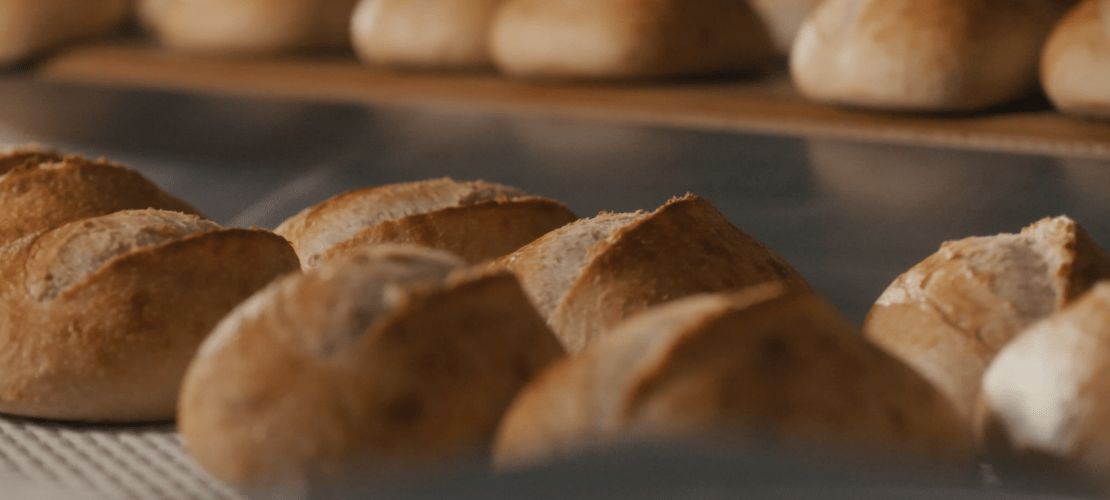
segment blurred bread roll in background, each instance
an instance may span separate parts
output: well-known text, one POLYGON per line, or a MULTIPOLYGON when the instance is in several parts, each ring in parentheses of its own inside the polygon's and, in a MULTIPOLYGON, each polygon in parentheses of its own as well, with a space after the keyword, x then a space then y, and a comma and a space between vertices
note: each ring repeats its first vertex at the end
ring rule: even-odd
POLYGON ((367 63, 409 67, 444 69, 463 69, 487 67, 493 65, 489 50, 489 32, 495 13, 504 0, 362 0, 356 9, 351 22, 352 43, 361 60, 367 63))
POLYGON ((1045 47, 1041 62, 1041 76, 1045 92, 1056 107, 1066 113, 1102 118, 1110 118, 1110 0, 1084 0, 1066 15, 1055 28, 1045 47))
POLYGON ((798 30, 807 16, 822 0, 749 0, 751 5, 762 19, 774 44, 776 51, 782 54, 789 54, 798 30))
POLYGON ((67 42, 108 32, 117 27, 129 14, 131 5, 130 0, 0 0, 0 68, 24 61, 45 51, 56 48, 67 42))

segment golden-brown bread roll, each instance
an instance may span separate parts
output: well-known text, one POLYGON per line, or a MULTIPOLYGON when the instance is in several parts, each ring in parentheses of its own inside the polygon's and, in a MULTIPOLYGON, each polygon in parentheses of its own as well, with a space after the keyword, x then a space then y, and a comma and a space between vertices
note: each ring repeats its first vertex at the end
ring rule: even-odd
POLYGON ((466 272, 460 259, 445 252, 417 247, 384 245, 278 281, 243 304, 220 323, 189 368, 181 398, 178 424, 188 449, 203 467, 230 483, 250 488, 296 488, 321 480, 382 477, 445 464, 465 456, 487 457, 496 425, 519 388, 564 352, 536 313, 509 272, 481 273, 466 272))
POLYGON ((775 53, 766 28, 747 2, 732 0, 570 0, 554 2, 546 0, 509 0, 499 10, 491 31, 490 48, 498 68, 509 75, 537 78, 570 79, 633 79, 744 72, 762 68, 775 53))
POLYGON ((1042 45, 1055 22, 1073 0, 830 0, 818 5, 800 29, 791 52, 790 67, 795 86, 803 96, 817 101, 872 108, 915 111, 961 111, 978 109, 1010 101, 1037 89, 1037 68, 1042 45))
POLYGON ((1064 17, 1056 27, 1045 46, 1041 61, 1041 77, 1045 92, 1056 107, 1066 113, 1110 119, 1110 0, 1084 0, 1064 17))
POLYGON ((819 4, 822 0, 749 0, 753 8, 763 20, 773 41, 776 51, 783 54, 789 54, 796 35, 801 25, 809 13, 819 4))
POLYGON ((562 359, 521 391, 499 428, 494 450, 495 465, 500 468, 535 464, 593 448, 602 448, 629 441, 689 439, 716 440, 728 436, 765 440, 782 445, 923 457, 929 460, 969 461, 973 449, 970 430, 944 397, 914 371, 870 344, 826 302, 809 291, 792 291, 781 283, 768 283, 734 293, 698 295, 670 302, 635 316, 574 357, 562 359))
POLYGON ((129 422, 173 419, 182 376, 198 345, 225 313, 277 276, 298 269, 296 257, 286 240, 267 231, 226 229, 192 215, 154 210, 135 210, 76 221, 25 237, 0 248, 0 413, 55 419, 106 422, 129 422))
POLYGON ((578 219, 565 206, 551 200, 527 196, 516 188, 480 181, 459 183, 448 178, 366 188, 341 194, 304 210, 283 222, 275 231, 291 241, 305 268, 315 267, 324 260, 364 246, 385 243, 412 244, 451 251, 472 264, 508 254, 552 230, 578 219))
POLYGON ((945 243, 940 250, 897 278, 879 298, 865 320, 864 333, 878 345, 917 370, 951 400, 961 414, 970 419, 983 373, 993 358, 1016 334, 1035 321, 1059 310, 1080 295, 1101 278, 1110 277, 1110 255, 1095 243, 1076 222, 1065 216, 1039 221, 1016 234, 969 238, 945 243))
POLYGON ((349 46, 349 27, 352 11, 358 0, 138 0, 138 13, 142 24, 156 35, 164 46, 174 50, 221 55, 269 54, 307 49, 340 48, 349 46))
POLYGON ((446 69, 465 69, 492 66, 488 40, 493 17, 504 0, 362 0, 356 9, 351 23, 352 43, 361 60, 367 63, 411 67, 446 69))
POLYGON ((198 213, 190 205, 166 193, 138 172, 104 160, 91 161, 75 155, 61 156, 54 152, 29 147, 13 149, 0 153, 0 205, 6 207, 0 214, 0 245, 32 233, 84 218, 109 214, 121 210, 151 208, 193 214, 198 213))
POLYGON ((707 201, 695 195, 671 200, 653 213, 608 213, 573 223, 553 231, 493 264, 511 269, 518 277, 527 293, 569 352, 577 352, 629 316, 656 304, 698 293, 735 289, 770 281, 783 281, 794 287, 809 288, 804 280, 791 265, 760 242, 735 227, 707 201))
POLYGON ((126 17, 130 10, 130 0, 0 0, 0 67, 17 63, 71 41, 108 32, 118 26, 126 17))

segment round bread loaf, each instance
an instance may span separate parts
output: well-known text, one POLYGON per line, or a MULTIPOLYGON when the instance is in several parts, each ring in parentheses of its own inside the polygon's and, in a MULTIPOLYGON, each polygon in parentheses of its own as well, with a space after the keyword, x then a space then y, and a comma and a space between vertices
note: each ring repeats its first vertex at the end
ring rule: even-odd
POLYGON ((130 0, 2 0, 0 4, 0 67, 17 63, 73 40, 108 32, 118 26, 126 17, 130 10, 130 0))
POLYGON ((914 111, 968 111, 1003 103, 1033 92, 1037 87, 1037 71, 1041 47, 1055 22, 1073 0, 828 0, 815 9, 801 27, 791 52, 790 69, 795 86, 803 96, 819 101, 871 108, 914 111))
POLYGON ((349 47, 349 26, 352 12, 358 0, 137 0, 139 17, 143 25, 157 36, 163 45, 174 50, 222 55, 268 54, 308 49, 349 47))
POLYGON ((495 426, 521 386, 564 352, 531 306, 510 273, 467 273, 461 260, 445 252, 417 247, 384 245, 275 282, 227 316, 204 344, 189 369, 182 393, 178 423, 188 449, 203 467, 234 485, 271 491, 354 478, 380 478, 473 457, 487 457, 495 426))
POLYGON ((152 210, 128 211, 72 222, 54 229, 38 232, 0 248, 0 413, 75 421, 122 422, 165 420, 174 418, 178 392, 186 366, 202 340, 228 311, 277 276, 298 269, 296 257, 286 241, 267 231, 226 229, 192 215, 152 210))
POLYGON ((653 213, 609 213, 572 223, 553 231, 493 264, 511 269, 518 277, 527 293, 569 352, 577 352, 626 318, 653 305, 698 293, 737 289, 768 281, 782 281, 793 287, 808 288, 804 280, 791 265, 760 242, 735 227, 707 201, 695 195, 671 200, 653 213))
POLYGON ((783 54, 789 54, 799 28, 809 13, 819 4, 822 0, 749 0, 751 5, 763 20, 773 41, 776 51, 783 54))
POLYGON ((1063 18, 1053 32, 1045 46, 1041 61, 1041 76, 1044 90, 1055 106, 1066 113, 1110 119, 1110 0, 1084 0, 1063 18))
POLYGON ((945 243, 938 252, 897 278, 879 298, 865 320, 864 333, 878 345, 917 370, 951 400, 960 413, 970 419, 983 373, 993 358, 1016 334, 1035 321, 1057 311, 1087 290, 1099 279, 1110 277, 1110 255, 1100 247, 1072 220, 1065 216, 1038 221, 1018 234, 977 237, 945 243))
POLYGON ((53 152, 32 148, 13 148, 0 156, 0 204, 6 208, 0 212, 0 246, 29 234, 81 219, 108 214, 122 210, 151 208, 193 214, 197 213, 193 207, 165 192, 138 172, 104 160, 92 161, 72 155, 61 158, 53 152))
POLYGON ((356 9, 351 24, 352 42, 357 54, 365 63, 424 68, 451 69, 483 68, 493 65, 489 50, 489 33, 493 18, 502 0, 363 0, 356 9))
POLYGON ((509 0, 499 10, 491 31, 490 50, 499 69, 512 76, 561 79, 633 79, 734 73, 761 69, 775 54, 767 29, 747 2, 730 0, 578 0, 554 2, 546 0, 509 0))
POLYGON ((862 453, 920 456, 930 460, 970 461, 973 447, 970 430, 944 397, 914 371, 870 344, 823 300, 808 291, 792 291, 782 283, 769 283, 727 294, 703 294, 670 302, 631 318, 579 354, 558 362, 525 388, 511 406, 498 431, 494 452, 495 465, 503 468, 534 464, 574 453, 636 441, 701 439, 716 442, 729 437, 754 438, 782 445, 862 453))
POLYGON ((275 231, 291 241, 305 268, 315 267, 324 260, 367 246, 384 243, 412 244, 450 251, 473 264, 505 255, 549 232, 577 219, 566 207, 552 200, 525 196, 520 189, 481 181, 459 183, 447 178, 372 187, 344 193, 306 209, 282 223, 275 231))

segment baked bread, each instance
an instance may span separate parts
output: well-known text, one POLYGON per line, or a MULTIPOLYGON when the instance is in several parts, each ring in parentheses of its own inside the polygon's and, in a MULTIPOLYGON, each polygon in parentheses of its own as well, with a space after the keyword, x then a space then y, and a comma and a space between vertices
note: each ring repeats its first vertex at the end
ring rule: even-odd
POLYGON ((460 259, 445 252, 417 247, 384 245, 278 281, 243 304, 220 323, 189 368, 182 393, 178 424, 188 449, 200 464, 218 477, 240 487, 270 491, 352 479, 380 478, 448 464, 463 457, 487 457, 496 425, 519 388, 564 352, 530 305, 510 273, 469 273, 460 259))
POLYGON ((118 26, 126 17, 130 10, 130 0, 1 0, 0 5, 0 66, 7 66, 20 62, 71 41, 108 32, 118 26))
POLYGON ((1035 463, 1041 471, 1080 472, 1110 489, 1110 428, 1106 424, 1110 416, 1110 311, 1110 282, 1101 282, 1064 309, 1032 325, 1001 350, 984 375, 977 409, 976 428, 988 451, 1002 460, 1035 463))
POLYGON ((494 452, 495 465, 500 468, 529 465, 630 441, 756 439, 782 445, 864 453, 921 456, 929 460, 969 461, 973 447, 970 430, 944 397, 909 368, 870 344, 826 302, 809 291, 792 291, 781 283, 770 283, 727 294, 703 294, 670 302, 635 316, 574 357, 564 358, 527 386, 514 401, 498 431, 494 452))
POLYGON ((81 219, 108 214, 121 210, 154 208, 191 214, 198 213, 190 205, 166 193, 138 172, 104 160, 90 161, 74 154, 60 159, 58 153, 32 148, 14 148, 0 155, 0 165, 7 169, 0 172, 0 204, 6 208, 0 212, 0 246, 29 234, 81 219))
POLYGON ((489 33, 494 15, 504 0, 362 0, 356 9, 351 22, 352 43, 361 60, 367 63, 409 67, 443 69, 471 69, 493 66, 489 50, 489 33))
POLYGON ((323 260, 349 251, 357 247, 391 242, 413 244, 450 251, 472 264, 508 254, 552 230, 577 219, 566 207, 554 201, 526 196, 520 189, 481 181, 460 183, 447 178, 429 180, 366 188, 341 194, 302 211, 281 224, 275 231, 291 241, 305 268, 315 267, 323 260))
POLYGON ((791 265, 760 242, 735 227, 706 200, 692 195, 670 201, 653 213, 603 213, 594 218, 575 222, 553 231, 515 252, 496 261, 493 265, 507 267, 517 275, 528 295, 569 352, 576 353, 626 318, 653 305, 698 293, 737 289, 769 281, 782 281, 795 288, 809 288, 804 280, 791 265))
POLYGON ((822 0, 748 0, 763 21, 771 37, 776 51, 782 54, 789 54, 796 35, 801 25, 809 13, 819 4, 822 0))
POLYGON ((961 414, 970 419, 983 373, 996 354, 1019 332, 1034 322, 1059 310, 1103 278, 1110 277, 1110 255, 1100 247, 1072 220, 1065 216, 1040 220, 1017 234, 977 237, 945 243, 940 250, 897 278, 879 298, 865 320, 864 332, 875 343, 917 370, 951 400, 961 414))
POLYGON ((1041 78, 1045 92, 1056 107, 1066 113, 1102 118, 1110 118, 1110 0, 1084 0, 1066 15, 1056 27, 1045 46, 1041 61, 1041 78))
POLYGON ((244 299, 279 275, 298 269, 295 253, 283 239, 266 231, 226 229, 192 215, 154 210, 137 210, 84 219, 30 235, 0 248, 0 413, 63 420, 106 422, 135 422, 173 419, 182 376, 197 347, 219 319, 244 299))
POLYGON ((795 86, 804 97, 823 102, 879 109, 914 111, 969 111, 1003 103, 1033 92, 1037 87, 1037 69, 1041 47, 1055 22, 1073 0, 828 0, 815 9, 801 27, 791 52, 790 69, 795 86))
POLYGON ((13 146, 9 146, 0 148, 0 176, 15 168, 24 166, 29 163, 32 168, 42 163, 60 162, 64 159, 63 155, 56 151, 37 144, 29 144, 31 145, 13 146))
POLYGON ((243 55, 270 54, 309 49, 343 48, 349 46, 349 26, 352 12, 358 0, 138 0, 138 17, 142 24, 157 36, 162 44, 172 50, 219 55, 243 55))
POLYGON ((734 73, 761 69, 775 54, 766 28, 747 2, 730 0, 575 0, 554 2, 547 0, 508 0, 495 17, 489 46, 499 70, 514 76, 553 79, 634 79, 734 73))

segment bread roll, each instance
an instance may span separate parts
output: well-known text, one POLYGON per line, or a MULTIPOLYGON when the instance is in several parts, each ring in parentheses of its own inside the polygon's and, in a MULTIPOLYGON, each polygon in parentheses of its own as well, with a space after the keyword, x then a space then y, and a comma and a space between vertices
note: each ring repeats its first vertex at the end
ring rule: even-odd
POLYGON ((692 195, 670 201, 653 213, 603 214, 562 227, 494 263, 511 269, 519 278, 525 290, 569 352, 577 352, 626 318, 653 305, 698 293, 735 289, 770 281, 782 281, 795 288, 809 288, 803 278, 783 259, 754 238, 735 227, 706 200, 692 195))
POLYGON ((286 241, 270 232, 227 229, 189 214, 140 209, 85 219, 33 234, 0 248, 0 413, 52 419, 105 422, 135 422, 173 419, 181 378, 198 345, 220 318, 245 298, 277 276, 297 269, 296 257, 286 241))
POLYGON ((472 454, 486 457, 496 425, 519 388, 563 352, 509 273, 476 274, 464 271, 461 259, 441 251, 386 245, 280 280, 247 301, 221 322, 190 366, 183 389, 178 423, 187 447, 202 466, 233 485, 259 489, 303 488, 305 484, 384 477, 444 464, 472 454))
POLYGON ((353 14, 351 29, 353 46, 360 57, 365 63, 427 68, 452 69, 483 68, 492 65, 488 40, 493 17, 504 0, 362 0, 353 14))
POLYGON ((17 146, 11 146, 0 148, 0 176, 17 167, 22 167, 29 164, 29 167, 36 167, 43 163, 59 162, 64 159, 63 155, 56 151, 37 144, 17 146))
POLYGON ((24 61, 31 57, 71 41, 107 32, 115 28, 125 19, 130 9, 130 0, 0 0, 0 67, 24 61))
POLYGON ((1041 61, 1041 78, 1046 93, 1055 106, 1066 113, 1110 119, 1110 0, 1085 0, 1071 11, 1056 27, 1045 46, 1041 61))
POLYGON ((801 28, 791 52, 790 70, 796 87, 803 96, 818 101, 871 108, 912 111, 963 111, 979 109, 1009 101, 1034 91, 1037 86, 1037 68, 1041 48, 1054 23, 1072 0, 828 0, 813 11, 801 28))
POLYGON ((282 223, 275 231, 291 241, 305 268, 314 267, 324 260, 362 246, 391 242, 413 244, 450 251, 472 263, 499 257, 515 250, 552 230, 577 219, 566 207, 554 201, 526 196, 520 189, 481 181, 460 183, 447 178, 366 188, 341 194, 304 210, 282 223))
POLYGON ((1110 378, 1110 282, 1101 282, 1066 308, 1032 325, 1001 350, 984 375, 977 414, 977 430, 992 454, 1011 459, 1038 461, 1042 469, 1081 471, 1104 486, 1110 487, 1110 378))
POLYGON ((920 455, 933 459, 964 461, 971 459, 971 433, 946 399, 909 368, 870 344, 826 302, 809 291, 791 291, 781 283, 768 283, 730 294, 705 294, 681 299, 651 309, 625 322, 574 357, 560 361, 527 386, 515 400, 500 427, 495 444, 495 464, 502 468, 533 464, 594 448, 602 448, 627 441, 689 439, 719 441, 726 436, 756 438, 779 444, 870 453, 920 455))
POLYGON ((61 159, 57 153, 31 148, 17 148, 0 155, 0 167, 5 168, 0 175, 0 204, 6 208, 0 212, 0 246, 29 234, 85 218, 109 214, 120 210, 152 208, 193 214, 197 211, 188 204, 166 193, 138 172, 104 160, 91 161, 72 154, 61 159))
POLYGON ((554 2, 546 0, 508 0, 499 11, 491 32, 490 50, 499 69, 510 75, 535 78, 572 79, 633 79, 744 72, 762 68, 774 55, 772 43, 762 22, 745 1, 727 0, 571 0, 554 2))
POLYGON ((352 11, 358 0, 138 0, 138 13, 142 24, 156 35, 163 45, 173 50, 221 55, 269 54, 308 49, 349 47, 349 27, 352 11))
POLYGON ((770 34, 776 51, 783 54, 789 54, 798 30, 809 13, 819 4, 822 0, 749 0, 752 6, 762 19, 770 34))
POLYGON ((864 331, 871 340, 918 371, 950 399, 961 414, 970 419, 983 372, 994 357, 1016 334, 1035 321, 1059 310, 1093 285, 1098 279, 1110 277, 1110 255, 1100 247, 1072 220, 1065 216, 1038 221, 1018 234, 977 237, 945 243, 939 251, 896 279, 877 301, 865 320, 864 331))

